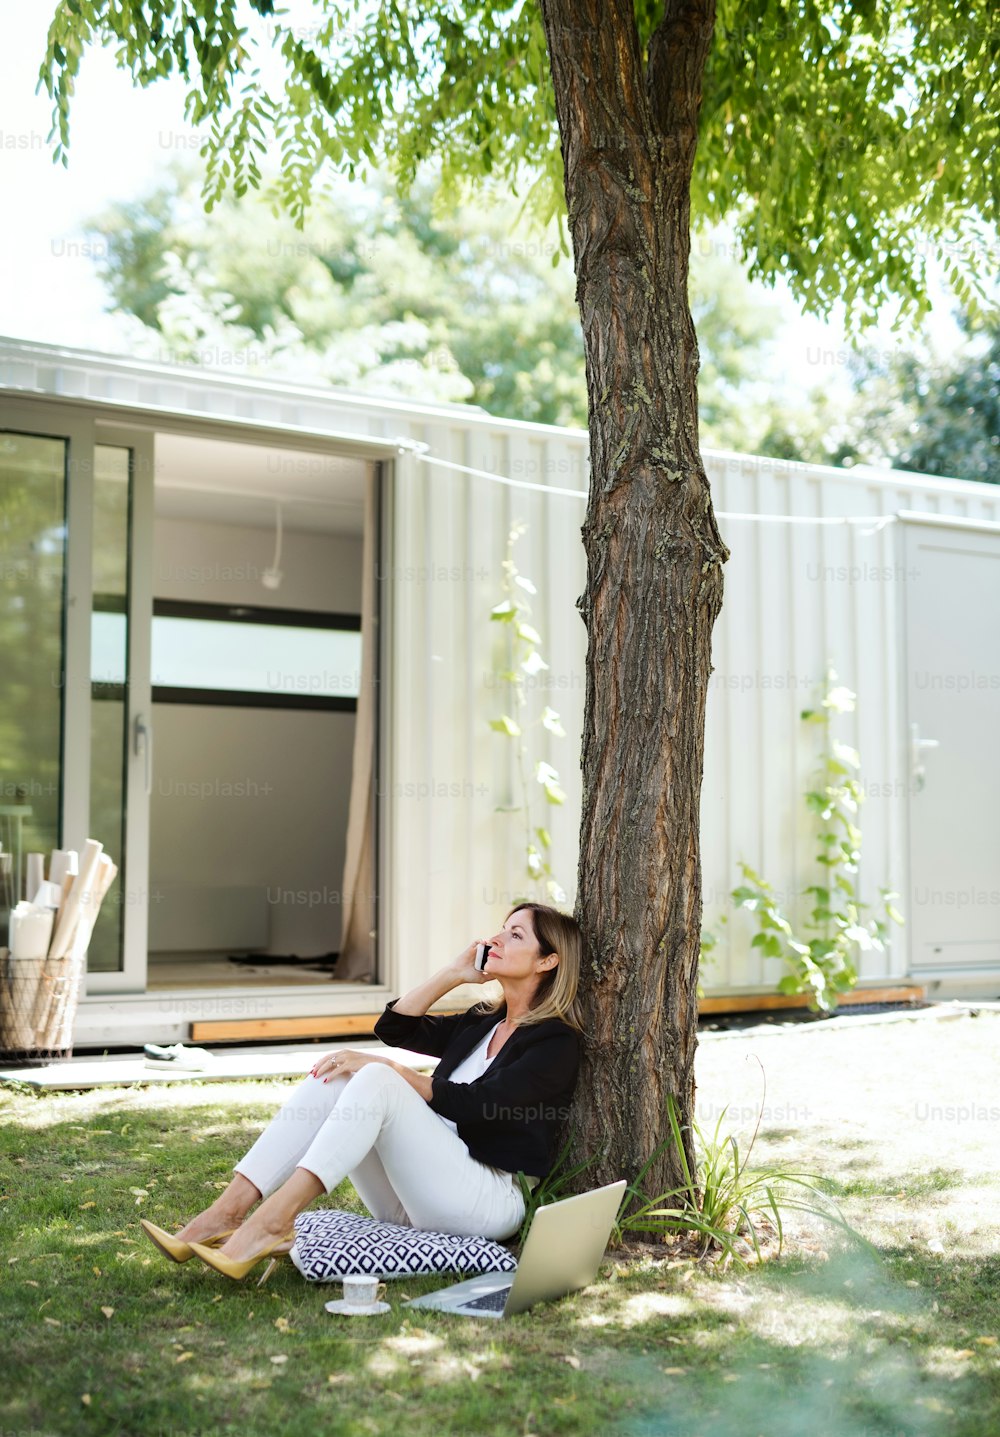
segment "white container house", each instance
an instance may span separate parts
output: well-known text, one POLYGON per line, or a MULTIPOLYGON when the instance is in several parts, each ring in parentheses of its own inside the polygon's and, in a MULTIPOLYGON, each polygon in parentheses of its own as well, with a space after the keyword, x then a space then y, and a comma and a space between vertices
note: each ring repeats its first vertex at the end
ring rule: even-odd
MULTIPOLYGON (((8 852, 77 847, 92 834, 123 867, 94 944, 74 1038, 77 1048, 226 1035, 215 1023, 262 1036, 345 1030, 496 924, 525 888, 523 821, 499 810, 520 802, 513 745, 489 726, 503 712, 502 629, 489 615, 500 599, 507 532, 523 521, 515 562, 538 590, 529 601, 548 667, 529 677, 529 702, 557 710, 567 737, 532 729, 528 752, 557 769, 567 802, 537 810, 552 833, 552 868, 573 903, 580 796, 578 757, 584 693, 584 629, 574 604, 582 589, 586 433, 497 419, 469 406, 422 405, 0 339, 0 522, 4 545, 0 634, 7 701, 0 725, 0 840, 8 852), (324 957, 345 952, 332 979, 324 957)), ((815 732, 799 720, 831 665, 858 701, 837 732, 860 751, 865 791, 861 898, 892 887, 907 918, 886 951, 865 954, 863 983, 913 980, 940 994, 1000 996, 1000 625, 1000 488, 894 472, 848 471, 712 452, 705 455, 723 534, 732 551, 714 647, 702 807, 706 922, 720 916, 745 858, 801 913, 816 849, 801 798, 815 760, 815 732)), ((773 991, 781 969, 749 946, 751 927, 736 916, 702 981, 708 995, 773 991)))

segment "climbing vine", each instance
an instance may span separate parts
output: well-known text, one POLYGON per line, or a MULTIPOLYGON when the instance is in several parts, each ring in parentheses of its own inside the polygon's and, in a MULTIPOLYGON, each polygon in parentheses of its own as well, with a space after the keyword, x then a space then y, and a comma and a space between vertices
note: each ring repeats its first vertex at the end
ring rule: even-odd
MULTIPOLYGON (((858 959, 861 952, 885 949, 890 921, 902 924, 903 918, 892 902, 899 895, 880 886, 881 915, 865 917, 870 906, 860 902, 855 889, 863 839, 857 816, 864 796, 860 775, 860 754, 832 733, 836 718, 855 709, 856 694, 836 682, 836 673, 828 671, 825 691, 817 707, 801 711, 802 722, 819 727, 821 734, 820 764, 805 798, 806 806, 817 822, 819 880, 802 891, 811 897, 812 907, 798 929, 784 910, 772 886, 749 863, 739 862, 743 883, 731 891, 732 904, 755 915, 757 931, 751 942, 766 957, 781 960, 789 970, 776 985, 783 994, 808 994, 811 1009, 828 1013, 836 1007, 839 995, 852 990, 858 981, 858 959)), ((709 958, 717 942, 717 934, 707 929, 702 938, 702 958, 709 958)))
POLYGON ((534 696, 542 687, 538 677, 549 668, 541 652, 541 636, 531 622, 530 596, 537 594, 536 586, 516 567, 513 548, 528 528, 519 521, 508 532, 503 564, 502 599, 491 609, 491 621, 504 625, 505 641, 503 663, 492 673, 492 681, 504 695, 503 713, 490 721, 490 727, 514 744, 516 781, 521 802, 497 807, 497 812, 521 815, 525 872, 534 890, 524 895, 556 903, 566 902, 566 893, 554 874, 550 860, 552 838, 544 821, 537 821, 537 804, 562 805, 567 797, 559 783, 559 773, 546 760, 530 756, 530 736, 540 728, 557 737, 565 737, 559 714, 546 703, 535 703, 534 696))

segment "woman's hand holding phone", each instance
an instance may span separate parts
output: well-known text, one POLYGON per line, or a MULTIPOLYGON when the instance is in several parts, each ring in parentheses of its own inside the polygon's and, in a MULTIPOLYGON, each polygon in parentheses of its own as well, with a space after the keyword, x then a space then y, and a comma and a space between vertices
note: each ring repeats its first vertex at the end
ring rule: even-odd
POLYGON ((492 981, 491 976, 483 971, 490 949, 488 943, 477 941, 470 945, 458 958, 455 965, 456 981, 462 983, 483 983, 492 981))

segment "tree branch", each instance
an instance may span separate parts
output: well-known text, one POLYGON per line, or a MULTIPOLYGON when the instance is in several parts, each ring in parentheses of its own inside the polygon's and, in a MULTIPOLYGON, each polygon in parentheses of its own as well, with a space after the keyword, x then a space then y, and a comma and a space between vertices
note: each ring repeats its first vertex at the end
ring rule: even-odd
POLYGON ((674 142, 688 177, 692 174, 698 134, 698 118, 702 97, 704 71, 711 46, 715 22, 716 0, 667 0, 663 18, 650 39, 646 77, 646 87, 649 110, 659 135, 674 142))

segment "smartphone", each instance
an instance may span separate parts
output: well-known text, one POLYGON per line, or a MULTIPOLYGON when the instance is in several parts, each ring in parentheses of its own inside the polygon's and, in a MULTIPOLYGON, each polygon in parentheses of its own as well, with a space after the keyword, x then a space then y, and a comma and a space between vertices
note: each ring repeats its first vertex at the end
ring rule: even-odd
POLYGON ((479 943, 476 949, 476 953, 474 961, 474 966, 477 971, 484 971, 486 963, 490 950, 490 945, 483 943, 479 943))

